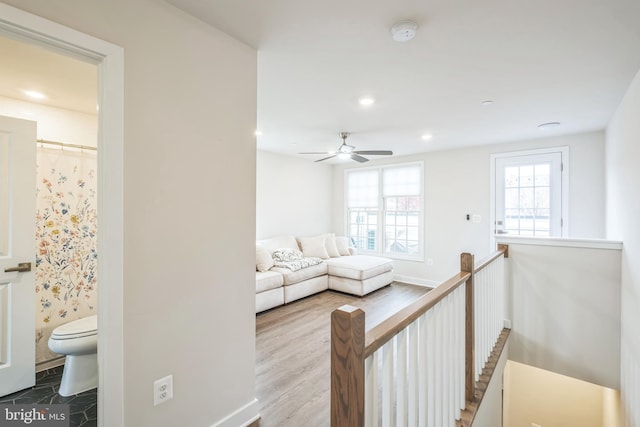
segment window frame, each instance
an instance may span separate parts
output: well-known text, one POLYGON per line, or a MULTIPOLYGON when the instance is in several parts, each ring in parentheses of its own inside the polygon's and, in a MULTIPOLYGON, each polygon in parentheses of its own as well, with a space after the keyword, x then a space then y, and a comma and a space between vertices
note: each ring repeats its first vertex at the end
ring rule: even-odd
MULTIPOLYGON (((424 219, 425 202, 424 198, 425 188, 424 161, 413 161, 410 162, 387 164, 375 166, 348 168, 344 170, 344 229, 345 235, 351 238, 350 231, 351 224, 350 219, 351 211, 348 204, 349 199, 348 176, 350 173, 371 170, 375 170, 378 174, 378 187, 376 233, 375 250, 366 250, 358 248, 359 253, 383 256, 389 258, 403 260, 424 262, 425 256, 425 249, 424 234, 425 230, 424 219), (401 168, 402 167, 419 166, 420 178, 419 183, 420 187, 419 198, 418 225, 418 253, 414 254, 409 254, 398 252, 385 252, 384 247, 386 236, 386 199, 383 193, 384 183, 383 173, 385 169, 401 168)), ((352 208, 355 210, 365 210, 368 208, 352 208)), ((395 196, 388 197, 405 197, 407 196, 395 196)))
MULTIPOLYGON (((561 162, 561 169, 559 174, 560 180, 560 210, 561 220, 560 235, 551 235, 550 237, 569 237, 569 146, 561 146, 559 147, 551 147, 539 149, 505 152, 492 154, 490 160, 490 216, 489 220, 490 230, 490 250, 495 250, 496 238, 499 236, 530 238, 533 236, 524 236, 508 234, 496 234, 496 227, 497 179, 498 169, 497 164, 499 160, 512 159, 519 159, 520 163, 527 164, 526 158, 535 156, 555 154, 560 154, 561 162)), ((501 190, 504 191, 504 185, 501 190)))

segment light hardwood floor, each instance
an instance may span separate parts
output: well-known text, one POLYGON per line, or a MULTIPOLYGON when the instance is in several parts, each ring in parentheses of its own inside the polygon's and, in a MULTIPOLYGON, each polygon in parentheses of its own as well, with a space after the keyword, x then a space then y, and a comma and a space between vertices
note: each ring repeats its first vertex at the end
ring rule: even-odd
POLYGON ((261 420, 252 425, 262 427, 299 427, 330 426, 330 315, 333 310, 346 304, 362 308, 366 314, 366 329, 368 330, 431 289, 395 282, 390 285, 361 298, 333 291, 327 291, 256 315, 256 393, 260 407, 261 420))

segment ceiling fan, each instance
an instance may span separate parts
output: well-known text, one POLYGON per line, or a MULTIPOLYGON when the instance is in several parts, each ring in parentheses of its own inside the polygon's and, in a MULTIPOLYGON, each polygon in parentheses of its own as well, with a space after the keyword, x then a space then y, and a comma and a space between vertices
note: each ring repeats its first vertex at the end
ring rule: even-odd
POLYGON ((339 135, 342 140, 342 143, 336 151, 322 152, 302 152, 298 154, 312 154, 316 155, 321 154, 329 154, 329 156, 315 161, 316 163, 336 157, 343 159, 351 159, 361 163, 369 161, 370 160, 361 155, 393 155, 393 152, 388 150, 361 150, 355 151, 355 147, 346 144, 346 140, 349 135, 349 132, 341 132, 339 135))

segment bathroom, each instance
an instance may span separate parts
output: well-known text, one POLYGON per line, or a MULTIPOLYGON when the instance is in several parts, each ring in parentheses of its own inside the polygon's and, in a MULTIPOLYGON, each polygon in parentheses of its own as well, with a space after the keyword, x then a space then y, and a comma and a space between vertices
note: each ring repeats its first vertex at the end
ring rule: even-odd
MULTIPOLYGON (((97 270, 97 140, 98 128, 97 105, 97 66, 38 47, 0 36, 0 53, 12 66, 12 70, 3 72, 0 78, 0 115, 37 122, 35 213, 36 240, 34 245, 35 307, 35 344, 36 380, 41 381, 50 372, 56 372, 60 378, 65 357, 50 350, 49 338, 54 330, 77 319, 88 318, 97 314, 98 307, 97 270)), ((80 420, 73 425, 91 425, 80 420)), ((84 413, 84 421, 93 417, 84 413)), ((1 402, 7 397, 0 397, 1 402)))

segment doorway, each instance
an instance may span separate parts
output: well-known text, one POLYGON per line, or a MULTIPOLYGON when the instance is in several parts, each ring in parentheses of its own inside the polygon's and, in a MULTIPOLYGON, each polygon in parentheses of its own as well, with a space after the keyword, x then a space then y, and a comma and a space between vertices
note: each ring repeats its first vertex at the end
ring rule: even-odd
MULTIPOLYGON (((98 311, 98 302, 96 273, 98 265, 97 240, 97 145, 98 123, 96 107, 98 91, 96 65, 60 54, 33 44, 0 36, 0 54, 11 66, 3 69, 0 81, 0 116, 12 117, 37 123, 36 171, 35 256, 34 262, 36 321, 35 329, 36 335, 36 373, 63 364, 64 358, 50 351, 46 342, 54 329, 77 319, 95 315, 98 311)), ((20 193, 33 194, 32 189, 20 193)))
POLYGON ((99 382, 98 393, 98 425, 123 425, 123 299, 123 137, 124 93, 124 52, 122 48, 4 4, 0 3, 0 34, 69 55, 97 65, 99 71, 98 92, 98 186, 98 216, 100 223, 98 234, 98 252, 100 256, 100 267, 97 273, 97 281, 105 285, 98 288, 98 297, 100 301, 98 345, 99 382))

